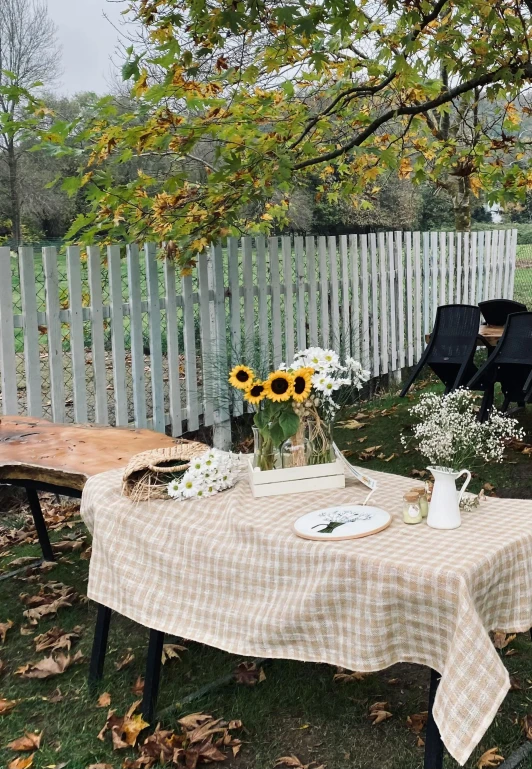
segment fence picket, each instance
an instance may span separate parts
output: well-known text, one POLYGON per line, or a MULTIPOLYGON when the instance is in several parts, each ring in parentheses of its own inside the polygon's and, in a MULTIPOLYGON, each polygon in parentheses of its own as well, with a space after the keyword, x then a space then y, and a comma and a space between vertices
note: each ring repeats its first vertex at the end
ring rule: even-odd
POLYGON ((485 245, 484 232, 479 232, 475 233, 477 237, 477 248, 476 252, 477 258, 477 287, 476 296, 474 302, 477 304, 483 300, 484 279, 484 258, 485 256, 484 251, 485 245))
POLYGON ((463 232, 463 257, 464 267, 463 274, 464 278, 463 283, 463 303, 469 303, 470 289, 471 260, 470 243, 470 232, 463 232))
MULTIPOLYGON (((214 363, 211 343, 212 339, 210 301, 208 255, 203 252, 198 255, 197 269, 199 308, 199 319, 202 361, 202 384, 204 425, 209 426, 213 424, 213 402, 215 395, 213 389, 214 363)), ((233 355, 232 364, 241 357, 238 349, 232 348, 233 355)), ((242 413, 242 401, 240 397, 240 403, 235 403, 235 415, 242 413)), ((235 315, 240 321, 240 313, 235 315)), ((238 295, 238 280, 237 282, 237 297, 238 295)), ((231 261, 229 256, 229 267, 231 261)), ((231 281, 231 274, 228 275, 231 281)), ((230 283, 230 292, 232 288, 230 283)), ((231 302, 233 297, 231 293, 231 302)))
POLYGON ((496 288, 493 290, 491 298, 503 298, 503 287, 504 283, 503 279, 504 257, 504 250, 502 236, 502 231, 494 231, 493 234, 495 240, 493 248, 496 255, 497 267, 497 273, 496 288))
POLYGON ((357 244, 357 235, 350 235, 349 240, 349 251, 351 266, 351 295, 352 299, 351 308, 351 341, 352 355, 356 360, 360 361, 361 357, 360 340, 360 311, 359 260, 357 244))
POLYGON ((447 250, 448 256, 448 303, 454 303, 454 294, 455 272, 455 250, 454 233, 450 232, 448 234, 447 250))
POLYGON ((390 348, 391 355, 390 362, 390 371, 394 372, 398 369, 397 332, 396 279, 396 271, 394 241, 394 235, 391 231, 386 234, 387 263, 389 288, 389 298, 390 308, 388 320, 389 326, 390 348))
POLYGON ((253 258, 252 241, 251 237, 247 236, 242 239, 242 262, 243 288, 244 316, 244 348, 247 358, 250 359, 254 352, 255 346, 255 324, 254 301, 253 270, 253 258))
POLYGON ((338 260, 336 236, 328 236, 328 246, 330 270, 330 290, 331 302, 330 306, 331 318, 331 344, 334 349, 340 349, 340 321, 339 298, 338 260))
POLYGON ((283 269, 284 289, 284 313, 285 335, 285 359, 287 363, 293 360, 295 351, 294 340, 294 294, 292 248, 292 240, 290 236, 282 236, 281 240, 282 246, 283 269))
POLYGON ((462 233, 457 231, 456 236, 456 290, 454 300, 457 304, 462 302, 462 233))
POLYGON ((127 246, 127 267, 128 277, 131 354, 134 415, 134 423, 137 428, 147 427, 145 387, 143 341, 140 272, 139 248, 135 243, 127 246))
POLYGON ((162 351, 161 314, 159 294, 158 264, 156 257, 156 245, 152 243, 147 243, 144 248, 148 303, 149 338, 151 365, 152 411, 152 428, 158 432, 165 432, 165 418, 162 351))
POLYGON ((517 238, 517 229, 513 229, 509 237, 507 242, 511 243, 510 248, 510 266, 509 289, 509 296, 510 298, 514 296, 515 277, 516 260, 517 238))
MULTIPOLYGON (((299 350, 303 350, 307 348, 306 335, 306 288, 304 258, 304 242, 302 236, 296 236, 294 240, 294 245, 296 261, 296 283, 297 287, 296 298, 296 318, 297 316, 296 329, 297 345, 299 350)), ((291 362, 291 358, 287 357, 287 362, 291 362)))
POLYGON ((499 249, 501 250, 503 261, 503 289, 502 298, 512 298, 510 291, 511 256, 511 230, 501 230, 499 234, 499 249))
POLYGON ((122 289, 122 271, 120 246, 109 246, 107 250, 109 284, 110 290, 111 326, 115 415, 115 421, 118 426, 128 426, 128 402, 126 385, 125 346, 122 289))
POLYGON ((439 254, 440 276, 440 297, 439 304, 443 305, 447 304, 447 269, 446 238, 446 232, 439 232, 439 254))
POLYGON ((164 262, 165 288, 166 312, 168 370, 169 392, 169 413, 172 437, 179 437, 182 433, 182 419, 180 377, 179 344, 177 307, 176 284, 176 271, 174 262, 167 258, 164 262))
POLYGON ((484 250, 483 261, 484 265, 483 288, 483 299, 489 299, 492 288, 494 283, 492 274, 492 270, 496 268, 496 256, 497 252, 496 245, 494 250, 492 253, 492 240, 491 233, 486 233, 487 236, 484 243, 484 250))
POLYGON ((280 283, 279 242, 277 237, 269 238, 269 259, 270 265, 271 297, 271 320, 272 334, 273 356, 273 367, 276 369, 282 360, 283 350, 282 345, 281 322, 280 283))
POLYGON ((425 335, 429 333, 432 323, 432 315, 430 309, 430 233, 424 231, 423 236, 423 255, 422 259, 423 279, 423 326, 425 335))
POLYGON ((308 309, 309 325, 309 342, 310 346, 318 346, 318 323, 317 290, 316 259, 315 240, 313 236, 307 236, 305 246, 307 261, 307 274, 309 289, 308 309))
POLYGON ((257 263, 258 303, 258 317, 259 351, 260 360, 264 362, 265 368, 269 368, 270 356, 270 347, 268 321, 268 304, 267 283, 266 250, 265 239, 262 235, 257 237, 256 241, 257 263))
POLYGON ((348 246, 347 235, 340 235, 340 255, 341 277, 342 293, 341 291, 342 301, 341 313, 342 321, 342 343, 340 348, 345 356, 351 356, 350 333, 350 303, 349 280, 348 251, 348 246))
POLYGON ((0 247, 0 380, 2 391, 2 399, 3 415, 18 414, 17 379, 13 313, 13 296, 11 268, 11 257, 9 247, 0 247))
POLYGON ((470 297, 469 304, 478 304, 477 293, 478 260, 477 248, 478 246, 477 232, 472 232, 470 236, 471 269, 471 276, 470 297))
MULTIPOLYGON (((50 380, 52 420, 58 422, 63 422, 65 413, 64 376, 62 357, 62 341, 61 326, 59 314, 59 285, 56 247, 44 247, 43 252, 43 263, 45 283, 48 344, 48 357, 50 380)), ((12 381, 6 381, 7 386, 2 388, 4 397, 11 399, 12 395, 12 381)), ((2 291, 6 291, 5 286, 11 287, 11 280, 4 281, 4 275, 0 273, 0 285, 2 291)), ((0 306, 10 299, 10 292, 8 297, 0 297, 0 306)), ((9 358, 9 350, 2 353, 4 361, 9 358)), ((9 330, 6 328, 2 335, 2 345, 4 335, 9 330)), ((13 340, 13 333, 9 336, 13 340)), ((4 364, 2 371, 6 370, 4 364)), ((13 365, 13 371, 17 370, 13 365)))
POLYGON ((230 447, 231 439, 231 433, 229 403, 229 387, 225 370, 227 361, 226 312, 222 246, 218 245, 212 248, 212 265, 216 338, 216 358, 219 375, 218 385, 219 399, 218 407, 214 413, 214 431, 213 442, 216 447, 225 450, 230 447))
POLYGON ((182 292, 184 312, 184 345, 185 367, 186 397, 187 425, 187 431, 196 431, 199 427, 197 371, 196 358, 195 323, 192 284, 192 275, 183 275, 181 288, 182 292))
POLYGON ((91 325, 92 359, 95 387, 95 422, 101 424, 108 424, 109 417, 108 413, 107 390, 107 375, 105 361, 105 344, 103 320, 103 306, 101 272, 101 260, 99 247, 89 246, 87 252, 89 286, 91 301, 91 325))
POLYGON ((379 308, 378 310, 379 269, 377 259, 377 243, 375 233, 370 233, 369 240, 371 267, 371 306, 372 328, 373 375, 376 376, 381 372, 380 363, 381 360, 379 348, 379 308))
POLYGON ((362 283, 362 296, 361 300, 362 306, 362 339, 361 350, 362 362, 364 369, 370 370, 371 366, 370 347, 370 328, 369 305, 369 286, 368 263, 368 236, 364 234, 359 237, 362 283))
POLYGON ((321 343, 324 348, 328 348, 330 343, 329 338, 329 288, 327 268, 327 248, 325 236, 319 236, 318 241, 320 278, 320 303, 321 325, 321 343))
MULTIPOLYGON (((241 362, 242 358, 241 329, 241 305, 238 250, 238 239, 233 237, 228 240, 228 273, 230 300, 230 326, 231 360, 233 366, 241 362)), ((241 392, 236 390, 231 393, 235 416, 239 416, 243 414, 243 397, 241 392)), ((205 303, 205 293, 203 290, 203 300, 205 303)), ((254 360, 250 360, 250 365, 254 364, 254 360)), ((216 368, 220 363, 216 360, 216 368)))
POLYGON ((435 318, 439 302, 438 285, 438 269, 439 265, 438 260, 438 232, 431 232, 430 235, 431 260, 432 278, 432 287, 431 302, 432 306, 431 311, 431 322, 433 323, 435 318))
MULTIPOLYGON (((19 252, 19 268, 24 334, 24 352, 27 406, 28 415, 38 417, 42 416, 41 371, 40 360, 38 319, 37 315, 36 290, 33 247, 20 247, 19 252)), ((71 328, 73 328, 74 322, 81 312, 81 289, 79 295, 79 301, 74 309, 71 299, 71 328)), ((82 411, 76 410, 76 390, 74 390, 75 409, 74 414, 76 421, 85 422, 88 415, 82 411)), ((75 354, 71 336, 71 341, 73 364, 73 377, 75 387, 79 380, 76 376, 77 372, 75 354)), ((85 384, 85 377, 83 372, 82 384, 84 392, 85 384)), ((83 363, 85 362, 82 343, 83 363)), ((9 284, 11 284, 11 275, 9 275, 9 284)), ((5 331, 2 326, 2 338, 5 331)), ((2 392, 4 392, 4 387, 2 382, 2 392)), ((83 335, 81 328, 81 340, 83 335)))
POLYGON ((416 231, 413 235, 414 269, 415 283, 414 306, 415 318, 414 324, 416 360, 421 357, 423 347, 422 328, 422 293, 421 289, 422 281, 421 256, 421 250, 420 233, 416 231))
MULTIPOLYGON (((385 234, 381 231, 378 235, 378 245, 380 265, 380 357, 381 373, 384 374, 388 373, 389 367, 389 333, 388 335, 389 321, 387 279, 385 239, 385 234)), ((377 307, 375 306, 373 311, 377 315, 377 307)))
MULTIPOLYGON (((398 368, 402 368, 406 364, 405 343, 405 276, 403 256, 403 232, 394 232, 395 248, 395 260, 397 267, 397 328, 398 340, 397 344, 398 350, 397 356, 398 368)), ((410 312, 410 322, 412 319, 412 313, 410 312)), ((410 288, 408 292, 410 295, 410 288)))

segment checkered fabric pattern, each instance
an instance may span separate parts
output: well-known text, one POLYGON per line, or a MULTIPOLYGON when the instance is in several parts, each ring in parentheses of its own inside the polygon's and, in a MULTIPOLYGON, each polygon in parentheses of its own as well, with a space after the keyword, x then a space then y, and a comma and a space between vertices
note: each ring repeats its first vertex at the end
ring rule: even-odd
POLYGON ((298 516, 328 505, 362 502, 367 490, 351 478, 342 490, 253 499, 246 476, 232 489, 206 500, 132 502, 121 496, 121 471, 112 471, 91 478, 85 486, 81 513, 93 536, 88 597, 145 626, 216 647, 236 654, 328 663, 363 672, 378 671, 400 661, 427 665, 442 674, 433 712, 446 747, 459 763, 464 764, 492 721, 509 688, 509 676, 489 637, 489 630, 525 631, 532 626, 532 505, 529 501, 489 499, 476 511, 464 513, 462 528, 440 532, 423 524, 408 526, 402 523, 402 494, 412 486, 412 480, 390 474, 372 473, 380 485, 370 502, 394 514, 391 526, 379 534, 357 540, 321 542, 298 539, 291 527, 298 516))

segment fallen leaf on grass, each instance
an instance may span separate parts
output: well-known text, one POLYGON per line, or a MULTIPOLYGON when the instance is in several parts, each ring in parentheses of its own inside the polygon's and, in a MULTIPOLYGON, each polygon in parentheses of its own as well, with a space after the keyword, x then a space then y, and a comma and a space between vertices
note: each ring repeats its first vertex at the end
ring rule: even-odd
POLYGON ((368 461, 375 458, 377 452, 381 447, 381 445, 371 447, 367 447, 364 451, 359 454, 359 460, 364 461, 368 461))
POLYGON ((150 725, 144 721, 141 715, 134 715, 135 711, 139 705, 141 701, 137 700, 132 704, 127 712, 124 716, 117 716, 115 710, 109 710, 106 722, 97 737, 99 740, 104 741, 106 733, 110 730, 113 746, 113 750, 118 750, 134 746, 141 731, 150 725))
POLYGON ((0 699, 0 715, 4 715, 10 712, 18 704, 19 700, 14 700, 0 699))
POLYGON ((87 769, 113 769, 113 765, 105 763, 98 763, 96 764, 92 764, 87 767, 87 769))
POLYGON ((70 552, 74 552, 80 550, 83 546, 86 538, 82 536, 82 538, 70 540, 66 540, 54 543, 54 550, 61 553, 70 552))
POLYGON ((37 557, 23 556, 25 557, 20 557, 10 562, 8 565, 9 568, 14 567, 21 567, 36 562, 40 559, 37 557))
POLYGON ((521 691, 523 687, 522 686, 519 680, 516 676, 511 676, 510 679, 510 691, 521 691))
POLYGON ((135 659, 135 655, 129 650, 122 659, 116 663, 115 662, 115 667, 118 672, 123 669, 131 663, 135 659))
POLYGON ((356 419, 352 419, 344 422, 339 422, 337 426, 343 429, 356 430, 361 429, 366 426, 366 425, 356 419))
POLYGON ((396 453, 392 453, 389 457, 384 460, 387 464, 388 463, 394 459, 398 456, 396 453))
POLYGON ((522 729, 523 733, 527 740, 532 740, 532 714, 528 714, 521 720, 522 729))
POLYGON ((370 706, 369 713, 369 717, 372 721, 373 725, 380 723, 392 717, 392 713, 386 710, 387 705, 388 707, 388 702, 377 702, 370 706))
POLYGON ((407 724, 409 728, 414 734, 418 735, 421 733, 427 722, 428 714, 427 710, 407 717, 407 724))
POLYGON ((476 765, 478 769, 488 769, 492 767, 497 767, 505 758, 497 753, 499 747, 494 747, 485 752, 479 759, 476 765))
POLYGON ((142 696, 144 691, 144 679, 140 676, 139 675, 136 681, 131 690, 136 696, 142 696))
POLYGON ((336 673, 333 677, 333 682, 341 682, 345 683, 364 680, 367 674, 362 673, 357 671, 347 671, 342 668, 338 668, 336 673))
POLYGON ((511 648, 506 651, 504 655, 506 657, 514 656, 519 654, 518 650, 514 648, 511 648))
POLYGON ((104 694, 101 694, 97 701, 97 706, 100 707, 109 707, 111 703, 111 697, 110 693, 106 692, 102 693, 104 694))
POLYGON ((23 752, 30 752, 39 750, 42 738, 42 732, 38 734, 30 732, 26 732, 23 737, 16 739, 7 745, 6 747, 14 751, 23 752))
POLYGON ((22 613, 29 620, 30 624, 35 625, 45 616, 58 614, 57 613, 60 608, 71 607, 72 603, 68 596, 61 596, 47 604, 44 604, 27 610, 22 613))
POLYGON ((0 623, 0 642, 3 644, 5 641, 7 633, 13 626, 13 621, 9 620, 6 621, 8 622, 0 623))
POLYGON ((400 683, 400 679, 398 678, 392 678, 387 680, 387 684, 392 685, 396 685, 400 683))
POLYGON ((410 476, 413 477, 417 477, 421 479, 422 479, 428 476, 428 472, 426 470, 422 470, 412 469, 410 472, 410 476))
POLYGON ((42 679, 52 677, 64 673, 69 667, 82 661, 83 656, 80 650, 72 657, 61 653, 55 656, 48 657, 34 664, 29 663, 18 668, 16 674, 28 679, 42 679))
POLYGON ((186 647, 175 644, 164 644, 163 647, 161 659, 161 663, 164 665, 168 660, 175 659, 181 660, 178 652, 188 651, 186 647))
POLYGON ((262 668, 263 667, 257 668, 256 664, 251 662, 242 662, 237 667, 234 672, 235 679, 236 683, 249 686, 253 686, 266 680, 266 676, 262 668))
POLYGON ((29 769, 33 764, 34 753, 29 756, 25 757, 21 756, 14 759, 7 765, 7 769, 29 769))
POLYGON ((35 637, 34 639, 36 652, 40 652, 49 649, 56 651, 62 649, 70 650, 72 643, 80 638, 82 628, 78 626, 68 633, 60 628, 56 626, 46 632, 35 637))
POLYGON ((501 650, 505 648, 511 642, 516 638, 516 634, 510 634, 508 635, 504 632, 500 631, 496 631, 494 634, 493 640, 495 648, 501 650))
POLYGON ((284 756, 277 759, 273 767, 283 766, 288 767, 291 769, 324 769, 324 765, 319 765, 313 761, 308 764, 303 764, 299 758, 293 754, 289 756, 284 756))

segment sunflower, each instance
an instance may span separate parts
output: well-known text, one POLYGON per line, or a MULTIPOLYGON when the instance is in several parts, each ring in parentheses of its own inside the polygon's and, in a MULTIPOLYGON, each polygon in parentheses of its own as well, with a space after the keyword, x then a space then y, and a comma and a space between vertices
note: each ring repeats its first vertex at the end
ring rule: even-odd
POLYGON ((287 401, 293 396, 293 376, 286 371, 278 370, 278 371, 271 373, 268 378, 264 383, 265 394, 268 399, 275 402, 287 401))
POLYGON ((229 377, 229 383, 234 387, 241 390, 245 390, 254 379, 254 374, 251 368, 244 365, 237 365, 231 370, 229 377))
POLYGON ((246 401, 254 405, 256 405, 262 401, 266 396, 265 387, 263 381, 255 380, 250 383, 246 389, 244 397, 246 401))
POLYGON ((305 367, 297 370, 293 373, 293 379, 294 383, 293 388, 293 398, 295 402, 300 403, 304 402, 308 398, 312 388, 311 378, 314 372, 313 369, 305 367))

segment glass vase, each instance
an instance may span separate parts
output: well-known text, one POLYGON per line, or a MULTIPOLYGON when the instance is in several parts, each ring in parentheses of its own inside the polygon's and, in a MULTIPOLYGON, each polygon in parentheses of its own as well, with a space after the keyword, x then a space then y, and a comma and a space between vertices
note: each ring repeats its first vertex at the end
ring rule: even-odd
POLYGON ((257 427, 253 426, 254 450, 253 467, 262 470, 272 470, 281 467, 281 462, 279 449, 275 447, 270 438, 264 439, 257 427))
POLYGON ((301 467, 308 464, 307 458, 308 454, 307 439, 305 433, 305 426, 302 422, 300 428, 296 434, 292 436, 282 444, 281 451, 282 468, 297 467, 301 467))
POLYGON ((332 423, 321 420, 308 419, 306 423, 306 442, 307 464, 312 465, 329 463, 335 461, 335 456, 333 446, 332 423))

